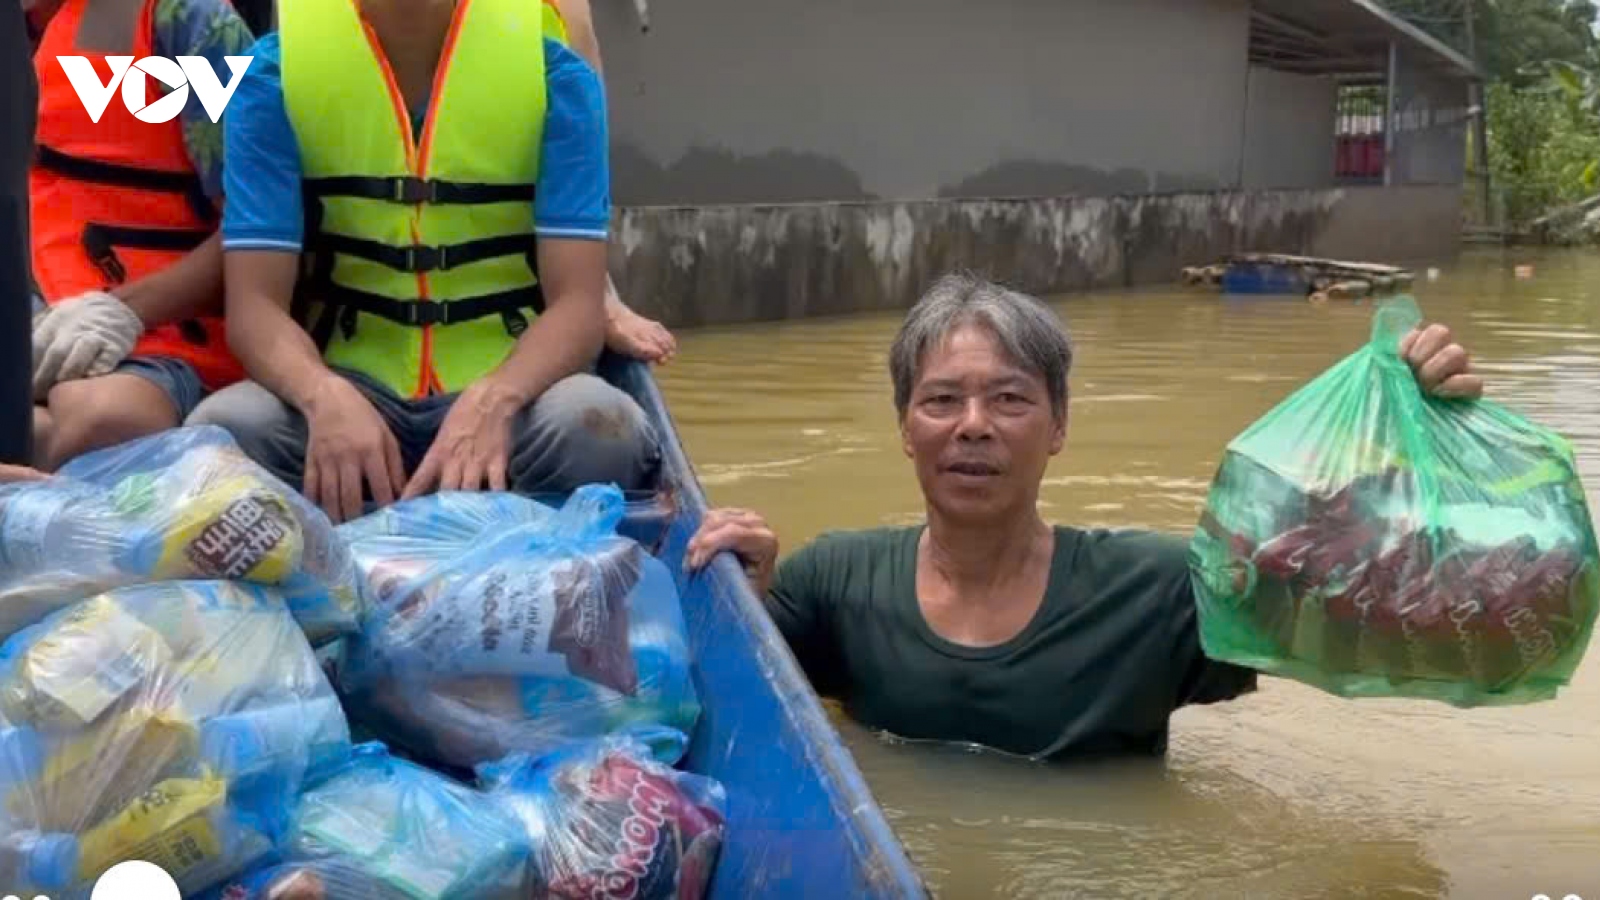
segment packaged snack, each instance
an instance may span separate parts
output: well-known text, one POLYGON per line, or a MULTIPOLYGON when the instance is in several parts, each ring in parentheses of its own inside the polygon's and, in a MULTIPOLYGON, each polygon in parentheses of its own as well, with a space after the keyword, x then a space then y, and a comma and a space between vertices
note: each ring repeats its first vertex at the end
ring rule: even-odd
POLYGON ((134 586, 96 595, 24 629, 0 645, 0 836, 0 872, 26 896, 85 897, 100 874, 119 862, 138 858, 162 866, 188 895, 242 871, 274 851, 285 838, 292 803, 309 772, 349 753, 349 729, 342 709, 304 634, 280 597, 267 588, 236 582, 189 581, 134 586))
POLYGON ((676 770, 658 761, 647 736, 661 732, 655 743, 686 745, 686 738, 668 729, 645 728, 567 746, 540 757, 519 753, 479 768, 479 780, 489 795, 514 813, 528 833, 531 851, 532 896, 578 900, 599 896, 634 898, 638 900, 700 900, 704 897, 725 836, 726 793, 713 779, 676 770))
POLYGON ((222 429, 210 426, 172 430, 82 456, 45 481, 0 485, 0 639, 79 599, 117 587, 176 580, 239 580, 276 587, 315 645, 355 631, 360 612, 355 571, 346 546, 324 513, 244 455, 222 429))

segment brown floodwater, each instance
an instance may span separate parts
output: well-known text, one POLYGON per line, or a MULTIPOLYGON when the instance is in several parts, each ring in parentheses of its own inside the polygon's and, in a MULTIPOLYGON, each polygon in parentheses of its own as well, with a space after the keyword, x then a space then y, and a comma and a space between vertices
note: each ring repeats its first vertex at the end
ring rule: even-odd
MULTIPOLYGON (((1260 692, 1227 705, 1183 710, 1174 717, 1171 753, 1164 762, 1052 766, 938 746, 897 742, 838 717, 839 727, 892 823, 933 890, 944 897, 1534 898, 1600 900, 1600 650, 1595 650, 1568 690, 1553 702, 1514 708, 1462 710, 1423 701, 1346 701, 1285 680, 1266 679, 1260 692)), ((1290 299, 1223 299, 1214 294, 1167 289, 1063 297, 1057 304, 1077 342, 1067 447, 1051 466, 1042 490, 1043 512, 1057 522, 1191 531, 1224 444, 1279 400, 1365 341, 1371 307, 1347 303, 1316 306, 1290 299)), ((912 522, 922 517, 919 489, 898 444, 885 359, 898 316, 871 316, 684 333, 679 358, 659 374, 683 437, 713 503, 763 510, 789 550, 825 529, 912 522)), ((1576 448, 1592 508, 1600 508, 1600 253, 1495 251, 1440 262, 1438 280, 1419 279, 1416 294, 1426 317, 1450 324, 1488 379, 1488 395, 1569 436, 1576 448), (1513 276, 1520 262, 1535 266, 1532 279, 1513 276)))

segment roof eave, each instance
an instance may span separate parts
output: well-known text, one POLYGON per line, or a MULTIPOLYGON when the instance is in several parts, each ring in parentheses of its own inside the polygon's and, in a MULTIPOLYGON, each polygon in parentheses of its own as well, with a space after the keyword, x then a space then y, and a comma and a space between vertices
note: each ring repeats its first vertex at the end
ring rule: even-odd
POLYGON ((1405 19, 1391 12, 1372 0, 1346 0, 1382 22, 1388 27, 1403 34, 1415 42, 1422 45, 1452 65, 1469 78, 1483 80, 1483 70, 1471 59, 1405 19))

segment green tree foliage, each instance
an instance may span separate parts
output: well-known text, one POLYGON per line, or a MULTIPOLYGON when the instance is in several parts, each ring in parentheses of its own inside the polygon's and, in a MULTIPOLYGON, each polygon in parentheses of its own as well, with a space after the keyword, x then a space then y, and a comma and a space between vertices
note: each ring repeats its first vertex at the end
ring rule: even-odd
POLYGON ((1488 86, 1488 136, 1491 177, 1502 193, 1508 221, 1523 224, 1559 206, 1579 200, 1594 193, 1600 152, 1600 132, 1595 119, 1567 94, 1542 84, 1521 88, 1502 82, 1488 86))
POLYGON ((1459 50, 1467 51, 1465 23, 1466 4, 1471 1, 1475 25, 1477 57, 1491 80, 1521 87, 1530 87, 1544 80, 1543 65, 1554 60, 1580 64, 1594 60, 1600 49, 1594 30, 1598 7, 1590 0, 1385 0, 1386 7, 1459 50))
POLYGON ((1478 20, 1478 50, 1481 63, 1493 80, 1517 87, 1532 87, 1543 81, 1545 64, 1556 61, 1587 65, 1596 58, 1597 42, 1593 28, 1597 12, 1595 3, 1549 0, 1476 0, 1481 15, 1478 20))

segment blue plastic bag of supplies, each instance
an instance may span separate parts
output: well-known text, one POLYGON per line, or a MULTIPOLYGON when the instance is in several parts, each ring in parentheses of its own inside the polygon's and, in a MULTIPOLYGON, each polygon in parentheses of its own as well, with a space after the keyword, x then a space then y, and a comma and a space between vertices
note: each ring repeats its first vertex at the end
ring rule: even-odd
POLYGON ((359 619, 359 591, 347 548, 324 513, 243 454, 224 429, 208 426, 172 430, 79 457, 47 481, 0 485, 0 639, 69 604, 96 593, 130 585, 186 579, 242 580, 276 587, 315 645, 354 631, 359 619))
POLYGON ((345 760, 317 771, 295 808, 290 836, 278 858, 223 885, 216 895, 227 900, 279 900, 283 898, 338 898, 342 900, 513 900, 533 896, 527 888, 528 839, 514 817, 479 791, 393 755, 381 743, 371 742, 357 746, 345 760))
POLYGON ((593 740, 571 744, 542 755, 516 754, 478 768, 479 783, 491 797, 512 813, 525 829, 530 843, 529 874, 533 897, 628 897, 637 900, 701 900, 705 895, 726 834, 726 792, 716 780, 675 769, 658 761, 662 745, 684 747, 687 737, 670 729, 640 728, 593 740))
POLYGON ((444 491, 389 505, 339 526, 339 535, 351 547, 359 568, 364 569, 382 561, 373 555, 394 545, 373 540, 382 537, 399 538, 421 537, 442 545, 466 546, 494 530, 546 522, 558 515, 558 510, 522 495, 504 492, 444 491))
POLYGON ((16 633, 0 646, 0 884, 25 896, 86 897, 98 877, 118 862, 139 859, 164 867, 187 895, 215 884, 274 852, 286 836, 292 803, 309 771, 349 754, 349 731, 342 709, 303 633, 273 590, 237 582, 188 581, 135 586, 95 595, 16 633))
POLYGON ((684 620, 672 574, 636 542, 616 534, 625 506, 621 490, 607 484, 581 487, 558 511, 527 500, 483 495, 474 500, 448 495, 409 501, 384 514, 390 524, 379 530, 359 519, 340 532, 350 541, 369 611, 359 634, 349 638, 335 675, 353 717, 387 741, 443 765, 466 769, 517 751, 532 751, 575 738, 595 737, 633 724, 657 724, 691 731, 700 709, 692 680, 684 620))

